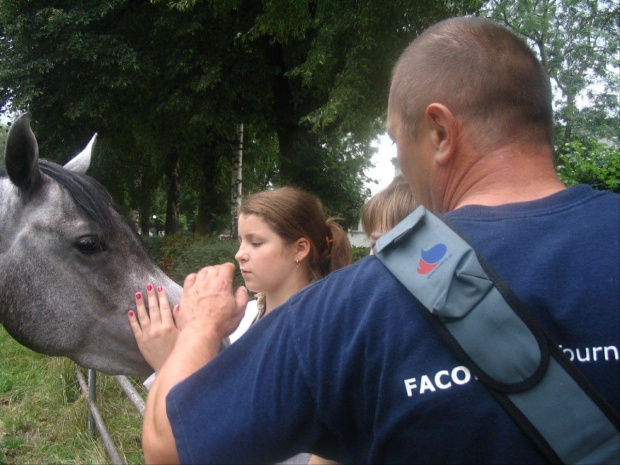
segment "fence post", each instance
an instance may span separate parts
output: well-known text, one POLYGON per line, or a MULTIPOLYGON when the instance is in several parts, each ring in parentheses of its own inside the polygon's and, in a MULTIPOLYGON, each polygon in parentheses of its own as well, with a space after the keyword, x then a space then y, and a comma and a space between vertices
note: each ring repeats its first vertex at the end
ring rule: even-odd
MULTIPOLYGON (((76 373, 77 378, 83 392, 87 397, 88 411, 88 435, 91 439, 97 430, 111 459, 113 464, 126 464, 120 456, 104 423, 103 418, 96 404, 96 370, 92 369, 88 369, 88 381, 85 380, 79 369, 76 373)), ((139 414, 143 417, 145 409, 145 401, 134 387, 126 376, 120 375, 115 376, 115 377, 123 391, 139 414)))
MULTIPOLYGON (((84 378, 81 372, 78 370, 76 374, 79 383, 82 390, 87 396, 87 402, 89 410, 89 420, 92 415, 94 425, 96 426, 108 454, 111 459, 111 463, 115 465, 126 465, 124 460, 120 456, 114 445, 109 433, 106 428, 101 415, 95 402, 90 397, 90 393, 91 387, 84 378)), ((89 382, 91 379, 91 374, 89 369, 89 382)))
POLYGON ((138 413, 143 417, 145 412, 145 402, 138 392, 133 386, 127 377, 123 375, 116 375, 115 377, 120 386, 138 413))
MULTIPOLYGON (((88 394, 87 394, 89 402, 96 404, 96 370, 92 369, 88 369, 88 394)), ((96 429, 96 425, 94 417, 90 409, 89 408, 88 419, 88 434, 89 438, 93 437, 96 429)))

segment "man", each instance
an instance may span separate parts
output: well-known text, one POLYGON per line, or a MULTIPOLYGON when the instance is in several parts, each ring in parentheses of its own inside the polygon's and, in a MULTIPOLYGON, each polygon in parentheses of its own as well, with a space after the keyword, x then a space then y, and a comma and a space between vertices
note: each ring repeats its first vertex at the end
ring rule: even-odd
MULTIPOLYGON (((219 463, 274 462, 304 450, 338 461, 358 463, 539 463, 545 460, 512 419, 450 351, 429 323, 427 312, 375 257, 369 257, 306 288, 255 326, 235 344, 216 357, 220 340, 232 331, 240 319, 247 296, 242 289, 231 295, 233 265, 206 268, 186 280, 179 318, 180 336, 148 397, 143 439, 146 461, 219 463)), ((444 213, 529 308, 537 320, 616 410, 619 405, 620 196, 580 186, 566 189, 556 176, 552 158, 552 119, 550 83, 541 66, 526 45, 506 29, 488 20, 456 17, 429 28, 406 49, 394 69, 388 108, 388 130, 397 145, 399 162, 416 200, 432 211, 444 213)))

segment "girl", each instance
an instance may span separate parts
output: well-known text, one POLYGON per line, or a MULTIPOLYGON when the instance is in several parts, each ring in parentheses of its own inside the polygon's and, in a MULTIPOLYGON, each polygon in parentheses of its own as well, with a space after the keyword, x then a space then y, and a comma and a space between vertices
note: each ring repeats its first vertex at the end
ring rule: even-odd
MULTIPOLYGON (((249 302, 246 307, 246 313, 239 326, 228 338, 231 344, 245 333, 252 324, 283 303, 291 296, 312 282, 322 278, 332 271, 351 264, 350 246, 346 233, 334 219, 327 219, 317 198, 302 190, 290 187, 261 192, 250 197, 242 203, 238 220, 238 228, 240 245, 235 257, 248 290, 256 293, 256 299, 249 302)), ((136 293, 136 305, 137 313, 129 312, 129 320, 141 353, 155 371, 159 370, 172 350, 177 332, 173 316, 178 311, 178 305, 171 313, 164 289, 158 286, 156 294, 153 285, 147 284, 150 317, 146 310, 142 294, 136 293)), ((300 454, 286 461, 286 463, 333 463, 309 454, 300 454)), ((145 383, 149 389, 154 380, 155 372, 145 383)))
POLYGON ((402 175, 397 175, 385 189, 376 194, 363 206, 361 214, 361 220, 364 231, 369 238, 371 253, 372 255, 377 239, 393 228, 416 208, 416 203, 409 185, 402 175))
MULTIPOLYGON (((351 263, 351 254, 349 242, 345 232, 334 219, 327 219, 319 201, 315 196, 300 189, 289 187, 256 193, 241 204, 238 222, 240 246, 235 256, 247 289, 256 293, 256 299, 248 303, 245 316, 237 329, 229 338, 234 343, 252 324, 310 283, 325 276, 330 272, 351 263)), ((177 332, 173 316, 178 308, 171 312, 164 289, 147 284, 147 293, 149 312, 147 313, 142 292, 135 293, 136 312, 129 311, 129 321, 141 353, 155 371, 159 370, 174 346, 177 332)), ((149 388, 153 381, 153 376, 144 383, 149 388)))

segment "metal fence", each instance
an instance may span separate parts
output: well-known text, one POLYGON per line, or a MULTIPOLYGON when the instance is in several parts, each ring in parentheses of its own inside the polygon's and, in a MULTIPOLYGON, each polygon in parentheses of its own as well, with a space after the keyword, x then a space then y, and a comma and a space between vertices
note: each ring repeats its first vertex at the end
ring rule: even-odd
MULTIPOLYGON (((101 414, 96 404, 96 384, 97 372, 92 369, 88 369, 88 380, 85 379, 83 374, 78 370, 76 374, 78 381, 83 392, 87 397, 87 402, 89 411, 88 422, 88 432, 90 436, 94 436, 95 430, 98 431, 112 464, 117 465, 126 465, 126 463, 121 457, 113 442, 109 433, 105 425, 101 414)), ((145 401, 131 383, 127 377, 120 375, 114 377, 138 413, 143 417, 145 409, 145 401)))

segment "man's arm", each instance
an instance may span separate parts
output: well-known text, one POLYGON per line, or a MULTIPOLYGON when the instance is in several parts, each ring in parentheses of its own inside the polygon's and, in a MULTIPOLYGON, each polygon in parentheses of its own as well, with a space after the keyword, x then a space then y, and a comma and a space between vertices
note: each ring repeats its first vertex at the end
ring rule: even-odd
POLYGON ((227 264, 205 268, 186 278, 177 321, 180 332, 172 352, 159 372, 147 399, 142 440, 146 463, 178 463, 179 459, 171 426, 166 411, 166 397, 174 386, 194 373, 214 358, 219 352, 220 341, 233 332, 243 316, 248 297, 245 288, 240 288, 233 297, 232 290, 232 279, 235 265, 227 264))

